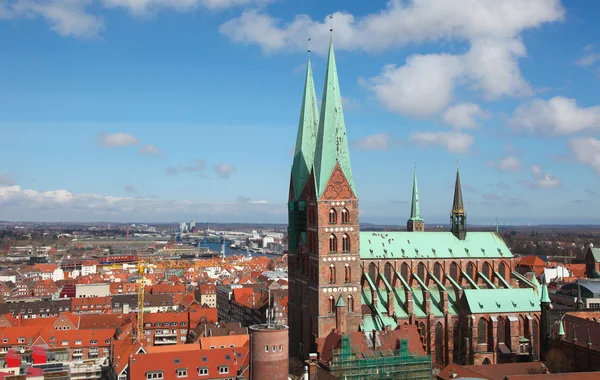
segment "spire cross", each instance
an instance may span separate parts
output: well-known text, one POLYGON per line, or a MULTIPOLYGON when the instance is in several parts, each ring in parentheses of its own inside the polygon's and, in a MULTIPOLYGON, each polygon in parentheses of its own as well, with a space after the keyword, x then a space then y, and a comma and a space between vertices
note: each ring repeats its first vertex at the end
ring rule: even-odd
POLYGON ((308 41, 308 54, 310 57, 311 49, 311 39, 309 36, 308 41))
POLYGON ((333 14, 331 15, 329 15, 330 23, 330 32, 332 35, 333 29, 333 14))

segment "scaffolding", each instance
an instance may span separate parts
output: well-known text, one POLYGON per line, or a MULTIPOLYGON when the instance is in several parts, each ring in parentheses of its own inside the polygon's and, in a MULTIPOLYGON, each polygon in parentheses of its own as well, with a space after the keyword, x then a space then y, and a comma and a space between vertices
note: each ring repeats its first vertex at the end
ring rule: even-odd
POLYGON ((347 380, 363 380, 367 379, 371 380, 388 379, 406 379, 429 380, 432 376, 432 367, 431 358, 427 355, 414 355, 409 352, 407 339, 401 339, 399 348, 395 350, 374 350, 363 351, 358 347, 352 347, 350 343, 350 335, 343 335, 341 348, 334 350, 331 368, 331 373, 340 379, 347 380))

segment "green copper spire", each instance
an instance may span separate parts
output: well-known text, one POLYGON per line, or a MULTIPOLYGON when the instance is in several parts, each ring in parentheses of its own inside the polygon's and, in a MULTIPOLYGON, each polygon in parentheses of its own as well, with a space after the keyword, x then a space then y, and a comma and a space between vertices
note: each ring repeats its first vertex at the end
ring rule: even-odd
POLYGON ((415 221, 422 221, 422 219, 420 215, 420 210, 418 192, 417 179, 416 175, 416 171, 415 169, 413 180, 413 190, 412 195, 411 212, 410 219, 408 220, 415 221))
POLYGON ((545 279, 543 279, 542 284, 542 289, 540 302, 543 303, 549 303, 551 302, 549 298, 548 290, 547 285, 545 279))
POLYGON ((459 171, 457 167, 455 186, 454 196, 453 207, 452 212, 460 214, 460 213, 464 214, 464 208, 463 201, 461 184, 459 171))
POLYGON ((562 337, 563 336, 565 336, 564 325, 563 327, 563 322, 561 319, 559 323, 559 328, 558 335, 562 337))
POLYGON ((345 307, 346 305, 344 300, 342 296, 343 295, 340 295, 336 304, 336 307, 345 307))
POLYGON ((315 150, 317 130, 319 121, 316 97, 311 66, 310 59, 308 59, 306 77, 296 143, 292 171, 293 192, 295 199, 299 198, 305 186, 313 166, 315 150))
POLYGON ((352 172, 344 119, 336 65, 334 53, 333 43, 330 41, 329 54, 320 114, 315 159, 315 179, 317 191, 317 196, 321 197, 335 167, 336 163, 338 163, 349 184, 354 195, 356 195, 352 172))
POLYGON ((466 214, 464 208, 461 184, 459 170, 457 161, 457 167, 455 187, 453 204, 451 216, 451 232, 460 240, 464 240, 466 236, 466 214))

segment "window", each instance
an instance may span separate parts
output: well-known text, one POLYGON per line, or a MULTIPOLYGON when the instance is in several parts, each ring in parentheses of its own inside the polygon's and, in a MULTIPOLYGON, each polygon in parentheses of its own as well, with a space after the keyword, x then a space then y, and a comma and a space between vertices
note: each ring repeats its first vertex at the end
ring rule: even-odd
POLYGON ((223 366, 219 367, 219 373, 221 374, 225 374, 229 373, 229 371, 228 366, 223 366))
POLYGON ((347 265, 346 263, 345 268, 345 282, 347 283, 351 282, 351 269, 348 263, 347 265))
POLYGON ((105 340, 105 344, 110 344, 111 340, 110 339, 106 339, 108 340, 105 340))
POLYGON ((283 345, 279 345, 279 351, 281 352, 283 349, 283 345))
POLYGON ((487 343, 488 331, 488 323, 486 319, 482 318, 481 318, 478 323, 478 336, 477 334, 478 340, 476 341, 480 344, 483 344, 487 343))
MULTIPOLYGON (((330 296, 329 301, 330 305, 330 309, 329 311, 330 313, 334 313, 335 311, 335 298, 332 296, 330 296)), ((267 353, 268 351, 268 346, 267 348, 267 353)))
POLYGON ((384 269, 384 276, 388 283, 392 286, 393 276, 393 268, 392 266, 389 262, 385 264, 384 269))
POLYGON ((332 208, 329 212, 329 222, 330 224, 334 224, 337 223, 337 215, 336 211, 332 208))
POLYGON ((18 343, 25 343, 25 338, 21 338, 23 337, 19 338, 18 339, 18 343))
POLYGON ((502 279, 506 279, 506 268, 505 264, 501 262, 498 267, 498 273, 499 275, 502 279))
POLYGON ((425 324, 422 322, 420 322, 419 325, 419 332, 421 339, 422 343, 425 344, 425 324))
POLYGON ((454 262, 452 262, 450 266, 450 276, 453 280, 458 281, 458 267, 456 263, 454 262))
POLYGON ((337 239, 335 235, 331 234, 329 238, 329 252, 337 252, 337 239))
POLYGON ((177 372, 177 377, 180 378, 188 377, 188 373, 187 369, 178 369, 177 372))
POLYGON ((348 312, 353 312, 354 310, 354 301, 352 295, 349 295, 348 298, 348 312))
POLYGON ((182 322, 181 321, 180 326, 186 326, 187 323, 186 322, 182 322))
POLYGON ((410 273, 409 267, 407 263, 403 263, 401 267, 401 275, 404 279, 406 281, 410 281, 410 273))
POLYGON ((276 352, 276 347, 274 344, 272 347, 272 352, 276 352))
POLYGON ((69 342, 68 340, 64 340, 66 341, 62 341, 61 344, 61 345, 66 346, 68 346, 69 342))
POLYGON ((330 283, 335 283, 336 281, 336 269, 334 265, 332 264, 331 263, 329 270, 330 268, 330 283))
POLYGON ((146 379, 162 379, 164 378, 163 373, 163 371, 155 371, 151 372, 147 372, 146 375, 146 379))
POLYGON ((504 343, 505 341, 505 323, 503 318, 499 318, 498 320, 497 329, 497 337, 498 343, 504 343))
POLYGON ((436 347, 435 345, 435 355, 437 364, 438 363, 442 363, 443 361, 443 329, 441 323, 438 322, 435 329, 436 333, 435 340, 436 347))
POLYGON ((434 273, 433 273, 436 278, 441 281, 441 274, 442 270, 441 266, 437 261, 434 265, 433 270, 434 273))
POLYGON ((94 345, 98 343, 97 340, 92 340, 91 339, 90 344, 94 345))
POLYGON ((269 347, 267 344, 265 347, 265 352, 269 352, 269 347))
POLYGON ((73 343, 75 343, 75 345, 81 345, 82 343, 82 341, 81 340, 77 340, 73 343))
POLYGON ((374 281, 376 280, 377 270, 375 263, 370 263, 368 269, 368 274, 372 281, 374 281))
POLYGON ((473 280, 475 280, 475 267, 473 263, 469 262, 467 266, 467 275, 473 280))
POLYGON ((179 358, 175 358, 174 360, 174 364, 180 364, 180 359, 179 358))
POLYGON ((417 269, 419 278, 423 281, 425 280, 425 267, 423 263, 419 263, 417 269))
POLYGON ((344 224, 348 224, 349 222, 349 212, 345 207, 342 211, 342 223, 344 224))
POLYGON ((200 376, 204 376, 208 375, 208 368, 204 367, 199 367, 198 370, 198 375, 200 376))
POLYGON ((350 252, 350 237, 346 234, 344 234, 342 240, 342 252, 350 252))
POLYGON ((490 265, 486 261, 483 266, 483 270, 482 272, 484 276, 488 279, 490 279, 491 269, 490 265))

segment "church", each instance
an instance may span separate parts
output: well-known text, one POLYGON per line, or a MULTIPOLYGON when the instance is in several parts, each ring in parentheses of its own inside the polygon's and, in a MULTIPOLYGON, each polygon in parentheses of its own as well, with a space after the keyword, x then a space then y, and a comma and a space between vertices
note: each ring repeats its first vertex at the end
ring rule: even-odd
POLYGON ((301 359, 323 355, 324 343, 329 335, 396 330, 408 326, 417 330, 424 350, 430 356, 434 367, 442 367, 450 363, 471 364, 501 363, 540 360, 540 300, 544 289, 533 276, 524 276, 515 271, 515 258, 498 233, 468 231, 467 216, 461 189, 460 174, 457 168, 449 231, 428 232, 421 217, 416 174, 413 178, 412 202, 405 232, 369 232, 360 230, 358 193, 353 176, 333 45, 330 41, 320 113, 317 104, 310 59, 308 63, 289 188, 289 244, 288 248, 290 353, 301 359))

